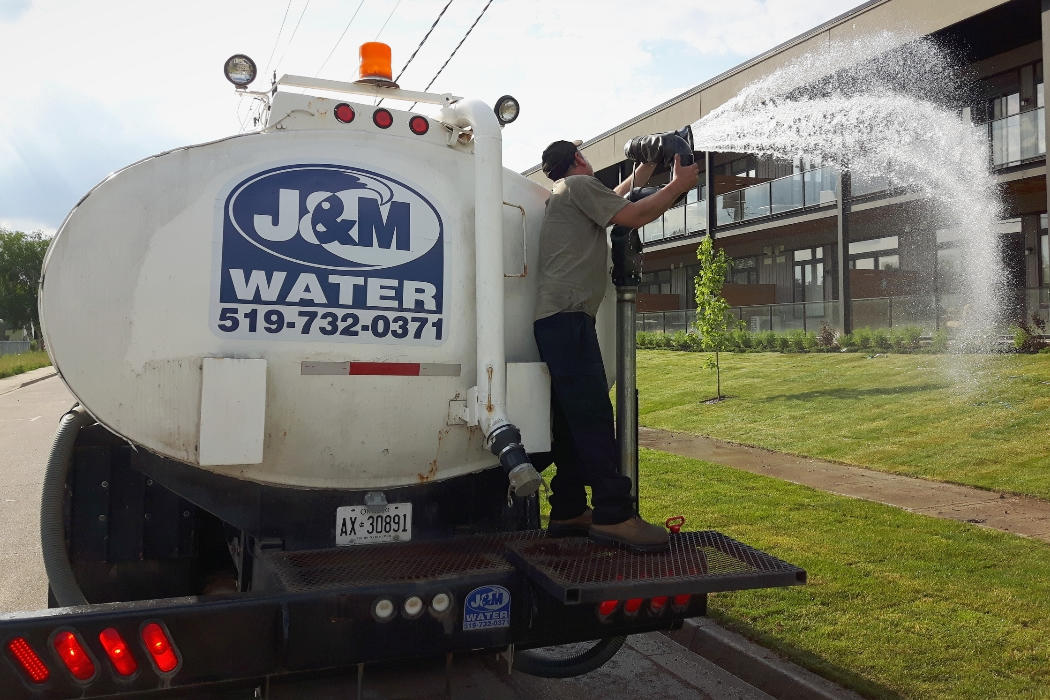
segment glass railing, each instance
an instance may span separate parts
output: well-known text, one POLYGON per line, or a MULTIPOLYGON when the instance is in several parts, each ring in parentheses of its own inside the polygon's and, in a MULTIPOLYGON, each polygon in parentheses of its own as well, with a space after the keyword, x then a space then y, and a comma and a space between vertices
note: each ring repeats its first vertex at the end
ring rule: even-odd
POLYGON ((706 230, 706 199, 704 195, 704 188, 700 187, 690 191, 683 203, 666 211, 663 215, 652 222, 642 227, 639 232, 643 243, 650 243, 690 233, 706 230))
POLYGON ((1003 168, 1022 163, 1028 160, 1044 156, 1046 152, 1044 108, 1040 108, 994 120, 988 123, 992 149, 992 168, 1003 168))
POLYGON ((832 167, 828 166, 786 176, 716 196, 717 225, 726 225, 769 216, 804 208, 836 203, 838 196, 838 183, 837 172, 832 167))

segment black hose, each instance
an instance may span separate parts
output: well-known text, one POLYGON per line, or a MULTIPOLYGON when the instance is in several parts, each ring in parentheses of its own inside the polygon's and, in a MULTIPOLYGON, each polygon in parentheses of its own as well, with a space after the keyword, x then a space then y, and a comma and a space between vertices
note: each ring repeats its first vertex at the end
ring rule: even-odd
POLYGON ((626 640, 626 636, 618 636, 596 641, 594 645, 579 653, 565 656, 557 656, 551 653, 544 653, 538 649, 523 650, 515 653, 514 660, 514 669, 526 674, 546 678, 567 678, 586 674, 602 666, 618 652, 626 640))
POLYGON ((44 563, 50 587, 57 604, 62 607, 88 604, 86 599, 75 578, 66 545, 63 512, 66 485, 75 444, 80 429, 94 421, 82 406, 76 406, 62 417, 48 459, 42 491, 40 519, 41 544, 44 563))

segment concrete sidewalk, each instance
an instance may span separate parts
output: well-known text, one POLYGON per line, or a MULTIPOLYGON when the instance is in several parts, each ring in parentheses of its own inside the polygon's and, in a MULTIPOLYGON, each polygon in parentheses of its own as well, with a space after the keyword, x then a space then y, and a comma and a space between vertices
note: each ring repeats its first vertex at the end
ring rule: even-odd
POLYGON ((965 522, 1050 542, 1050 502, 1039 499, 885 473, 858 467, 791 455, 690 434, 640 427, 639 446, 712 462, 842 495, 874 501, 917 513, 965 522))
POLYGON ((56 370, 51 366, 47 366, 9 377, 0 379, 0 395, 8 393, 51 377, 57 376, 56 370))

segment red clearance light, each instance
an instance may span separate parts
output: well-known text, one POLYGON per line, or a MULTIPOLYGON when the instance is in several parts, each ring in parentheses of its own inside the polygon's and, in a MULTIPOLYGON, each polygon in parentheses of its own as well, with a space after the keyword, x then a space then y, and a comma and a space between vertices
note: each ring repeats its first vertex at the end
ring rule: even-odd
POLYGON ((349 123, 353 121, 356 115, 355 111, 349 104, 341 103, 335 107, 334 112, 335 117, 341 122, 345 123, 349 123))
POLYGON ((418 135, 422 135, 427 133, 429 129, 429 121, 424 117, 416 115, 412 117, 409 122, 410 131, 418 135))
POLYGON ((90 657, 73 631, 65 630, 57 633, 52 643, 61 660, 73 676, 80 681, 89 681, 95 674, 95 667, 90 657))
POLYGON ((687 594, 673 596, 673 604, 674 608, 679 609, 683 609, 687 607, 690 603, 691 595, 687 594))
POLYGON ((624 607, 624 612, 629 615, 634 615, 638 613, 644 601, 642 598, 634 598, 626 601, 624 607))
POLYGON ((373 122, 380 128, 386 129, 392 125, 393 121, 392 114, 386 109, 380 108, 373 113, 373 122))
POLYGON ((50 674, 48 668, 24 638, 18 637, 8 643, 7 650, 33 683, 43 683, 48 679, 50 674))
POLYGON ((114 628, 110 627, 103 630, 99 635, 100 642, 111 663, 118 673, 123 676, 131 676, 137 671, 137 664, 124 640, 114 628))
POLYGON ((619 601, 615 600, 608 600, 600 602, 598 609, 599 615, 603 618, 608 617, 615 612, 619 605, 619 601))
POLYGON ((178 660, 174 647, 163 628, 155 622, 145 625, 142 629, 141 636, 145 647, 159 671, 165 673, 173 671, 178 665, 178 660))
POLYGON ((658 614, 662 612, 666 607, 668 600, 668 596, 659 596, 651 599, 650 604, 650 608, 653 613, 658 614))

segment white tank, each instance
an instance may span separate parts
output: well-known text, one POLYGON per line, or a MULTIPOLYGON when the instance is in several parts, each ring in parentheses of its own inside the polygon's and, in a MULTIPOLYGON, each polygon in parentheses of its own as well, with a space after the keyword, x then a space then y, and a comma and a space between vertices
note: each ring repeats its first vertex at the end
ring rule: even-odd
MULTIPOLYGON (((76 206, 57 233, 44 264, 40 310, 46 347, 69 389, 100 423, 138 446, 170 458, 235 477, 285 485, 342 488, 386 488, 448 478, 496 465, 479 430, 454 417, 476 379, 474 168, 472 147, 435 119, 426 120, 427 133, 415 134, 409 126, 410 113, 389 109, 393 122, 386 130, 373 123, 374 106, 278 92, 266 130, 160 154, 123 169, 100 183, 76 206), (258 446, 255 456, 235 463, 212 454, 225 437, 258 446), (356 114, 349 124, 334 118, 336 105, 347 104, 356 114)), ((536 253, 547 190, 509 170, 503 170, 503 236, 506 362, 539 362, 531 330, 536 288, 536 253)), ((598 326, 608 373, 612 379, 614 294, 607 293, 598 326)), ((508 396, 508 405, 547 418, 548 405, 508 396)), ((509 411, 510 422, 530 421, 509 411)))

